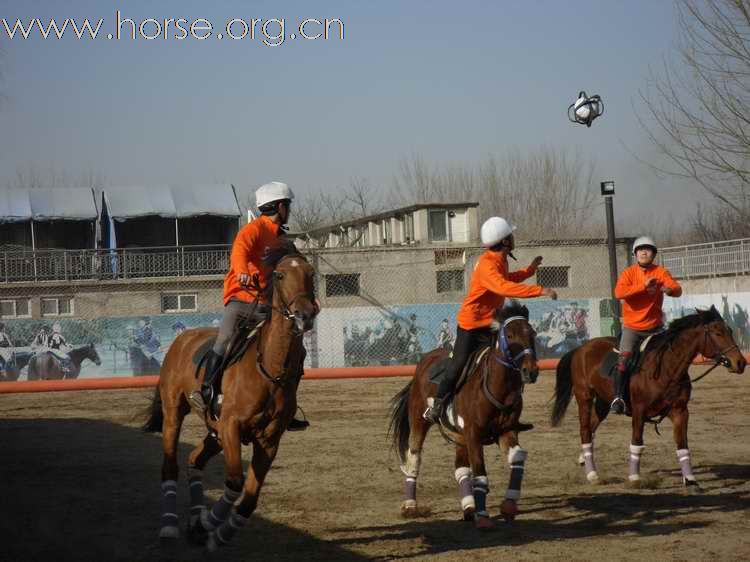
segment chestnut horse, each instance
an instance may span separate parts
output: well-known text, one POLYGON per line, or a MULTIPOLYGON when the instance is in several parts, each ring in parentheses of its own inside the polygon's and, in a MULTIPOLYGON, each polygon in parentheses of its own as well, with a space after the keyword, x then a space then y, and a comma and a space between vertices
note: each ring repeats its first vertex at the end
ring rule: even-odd
MULTIPOLYGON (((238 362, 226 368, 222 382, 223 401, 218 422, 201 414, 209 431, 202 443, 191 452, 188 459, 191 513, 188 529, 189 537, 197 542, 206 543, 209 551, 228 542, 246 522, 255 509, 264 480, 277 453, 280 440, 296 410, 296 392, 304 362, 303 332, 312 328, 316 310, 314 306, 313 268, 291 245, 271 250, 265 258, 266 264, 274 270, 269 288, 271 312, 259 335, 238 362), (223 449, 226 480, 223 495, 209 512, 203 504, 202 470, 210 459, 223 449), (243 477, 241 445, 253 444, 253 453, 247 477, 243 477)), ((161 538, 175 538, 179 536, 176 506, 178 468, 176 454, 181 425, 190 408, 187 397, 200 383, 206 371, 201 367, 201 376, 196 380, 193 358, 217 333, 217 329, 200 328, 185 331, 172 343, 164 360, 149 420, 143 430, 163 433, 162 499, 161 538)))
MULTIPOLYGON (((500 512, 509 521, 517 515, 526 451, 519 446, 518 431, 524 429, 519 423, 523 404, 522 395, 525 383, 534 383, 538 374, 534 344, 535 333, 528 320, 528 309, 515 303, 501 311, 498 319, 500 326, 497 343, 476 362, 475 357, 470 359, 474 364, 466 381, 459 389, 447 413, 442 415, 441 430, 455 445, 455 477, 458 483, 461 506, 465 521, 474 520, 478 529, 493 528, 494 523, 486 510, 486 498, 489 488, 484 458, 484 445, 502 442, 508 451, 508 460, 511 470, 510 482, 500 512)), ((423 414, 437 387, 430 381, 429 374, 434 365, 449 355, 444 349, 437 349, 427 354, 418 365, 413 380, 393 398, 389 432, 402 463, 401 469, 405 476, 405 500, 401 506, 402 514, 407 517, 418 516, 416 490, 423 444, 430 427, 423 414)))
MULTIPOLYGON (((692 491, 699 489, 691 468, 687 434, 689 413, 688 404, 691 394, 691 381, 688 374, 689 365, 699 354, 727 367, 730 372, 742 374, 747 363, 735 342, 730 331, 714 306, 709 311, 699 310, 694 314, 672 321, 666 331, 652 338, 641 361, 639 370, 631 376, 628 383, 630 400, 629 413, 632 418, 632 430, 629 467, 629 481, 636 486, 640 478, 640 460, 644 449, 643 432, 645 423, 656 417, 669 417, 672 423, 678 461, 681 468, 684 485, 692 491)), ((600 374, 600 366, 617 342, 614 338, 594 338, 562 357, 557 368, 555 395, 551 421, 553 426, 557 426, 564 416, 573 392, 578 405, 582 453, 579 458, 589 482, 598 482, 599 478, 594 461, 593 439, 595 431, 608 414, 614 391, 611 379, 600 374)))

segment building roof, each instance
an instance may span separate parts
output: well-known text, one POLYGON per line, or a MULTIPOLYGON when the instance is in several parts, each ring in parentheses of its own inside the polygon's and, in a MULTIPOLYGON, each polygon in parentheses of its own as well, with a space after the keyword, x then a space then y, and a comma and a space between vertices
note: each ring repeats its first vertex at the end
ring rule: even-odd
POLYGON ((85 187, 74 187, 64 188, 29 188, 9 189, 0 191, 0 222, 15 222, 33 220, 37 221, 60 220, 96 220, 98 213, 93 190, 85 187))
POLYGON ((149 216, 159 216, 167 218, 182 218, 206 215, 230 217, 240 217, 240 211, 232 184, 207 184, 205 185, 162 185, 115 187, 103 189, 109 215, 112 219, 121 220, 149 216))
POLYGON ((358 225, 372 221, 377 221, 396 216, 405 214, 424 209, 435 209, 446 210, 464 208, 472 208, 480 206, 478 202, 460 202, 458 203, 431 203, 417 204, 386 211, 351 220, 321 226, 310 230, 308 233, 312 235, 325 233, 325 232, 358 225))

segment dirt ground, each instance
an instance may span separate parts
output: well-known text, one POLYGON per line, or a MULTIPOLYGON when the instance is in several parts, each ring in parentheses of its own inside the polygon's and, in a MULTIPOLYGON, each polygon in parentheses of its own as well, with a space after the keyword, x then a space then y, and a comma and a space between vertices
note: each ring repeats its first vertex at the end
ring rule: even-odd
MULTIPOLYGON (((750 379, 718 371, 697 384, 693 394, 690 440, 695 472, 703 488, 700 495, 683 494, 669 421, 663 422, 661 437, 648 428, 642 468, 648 489, 633 490, 626 487, 629 418, 608 419, 597 434, 596 457, 604 484, 589 486, 576 462, 579 450, 576 405, 572 404, 562 428, 550 429, 547 417, 555 377, 544 373, 537 384, 527 388, 524 420, 537 424, 534 430, 522 435, 522 444, 529 452, 520 516, 513 525, 499 521, 497 530, 481 534, 460 519, 451 448, 435 432, 428 437, 418 492, 421 505, 431 508, 431 516, 405 521, 399 514, 403 479, 385 436, 388 400, 407 380, 303 381, 299 398, 314 426, 306 432, 286 435, 252 521, 239 534, 233 545, 210 556, 182 539, 168 545, 159 543, 161 437, 139 432, 137 413, 148 403, 151 391, 78 392, 0 396, 0 449, 2 456, 0 487, 0 560, 388 560, 392 559, 487 560, 747 560, 750 556, 750 414, 750 379)), ((508 468, 497 447, 487 447, 491 493, 488 505, 496 516, 507 482, 508 468)), ((205 486, 209 502, 219 497, 223 483, 223 465, 220 455, 207 467, 205 486)), ((195 416, 185 423, 180 447, 181 463, 205 432, 195 416)), ((188 494, 183 471, 180 483, 179 513, 187 515, 188 494)))

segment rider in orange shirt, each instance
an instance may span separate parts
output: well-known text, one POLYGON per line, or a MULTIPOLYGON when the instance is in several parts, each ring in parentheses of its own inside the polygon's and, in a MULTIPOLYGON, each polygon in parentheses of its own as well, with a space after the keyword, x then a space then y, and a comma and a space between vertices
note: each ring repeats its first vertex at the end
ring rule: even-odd
POLYGON ((648 237, 640 237, 634 242, 633 251, 637 263, 625 269, 619 277, 615 290, 615 297, 623 301, 622 314, 622 332, 619 347, 619 354, 614 383, 615 389, 615 397, 610 407, 610 413, 623 414, 625 410, 625 403, 623 397, 625 388, 627 364, 633 352, 643 339, 663 330, 663 296, 679 297, 682 293, 681 286, 672 277, 666 268, 653 263, 658 250, 653 240, 648 237))
POLYGON ((527 268, 512 273, 508 271, 507 257, 512 255, 514 244, 513 232, 516 228, 503 218, 491 217, 481 227, 481 245, 489 249, 481 255, 473 272, 469 291, 457 315, 457 332, 451 362, 437 390, 433 405, 426 410, 422 417, 433 424, 439 420, 445 396, 451 391, 466 361, 476 347, 483 343, 492 343, 494 337, 490 329, 497 308, 502 308, 506 297, 515 298, 531 298, 545 295, 556 300, 557 296, 554 290, 534 285, 527 285, 520 283, 535 274, 537 268, 542 261, 542 257, 536 257, 527 268))
MULTIPOLYGON (((206 359, 204 380, 200 390, 190 394, 190 402, 201 411, 213 403, 214 386, 220 387, 224 354, 237 326, 243 321, 256 324, 267 318, 270 304, 263 300, 262 291, 267 285, 272 272, 262 261, 267 248, 276 244, 280 236, 284 235, 283 227, 289 219, 290 208, 294 195, 286 184, 274 181, 260 187, 256 192, 256 204, 262 215, 239 230, 232 247, 229 272, 225 275, 223 298, 225 309, 215 342, 206 359), (257 286, 252 279, 257 276, 257 286)), ((288 430, 303 430, 310 424, 306 421, 293 419, 288 430)))

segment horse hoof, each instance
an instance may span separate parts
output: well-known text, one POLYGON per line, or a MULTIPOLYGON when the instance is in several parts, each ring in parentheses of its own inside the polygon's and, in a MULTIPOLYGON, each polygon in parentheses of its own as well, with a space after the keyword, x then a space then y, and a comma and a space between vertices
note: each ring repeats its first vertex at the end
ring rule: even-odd
POLYGON ((699 484, 694 480, 689 480, 685 479, 684 482, 686 492, 691 495, 695 495, 700 494, 702 490, 699 484))
POLYGON ((592 484, 597 484, 600 482, 598 474, 596 471, 590 471, 586 476, 587 481, 592 484))
POLYGON ((177 526, 164 526, 160 529, 159 536, 160 539, 179 539, 179 530, 177 526))
POLYGON ((471 507, 464 509, 463 512, 463 521, 468 522, 474 521, 475 517, 475 508, 471 507))
POLYGON ((520 512, 518 508, 517 503, 513 500, 509 499, 505 499, 502 503, 500 508, 500 512, 502 516, 506 522, 512 522, 519 513, 520 512))
POLYGON ((415 500, 407 500, 402 503, 401 508, 401 515, 405 518, 412 518, 417 517, 419 513, 418 511, 417 504, 415 500))
POLYGON ((580 466, 584 466, 585 462, 584 461, 584 457, 582 453, 580 453, 578 459, 578 465, 580 466))
POLYGON ((489 516, 485 515, 476 515, 474 523, 476 529, 483 531, 491 530, 495 528, 496 524, 489 516))

